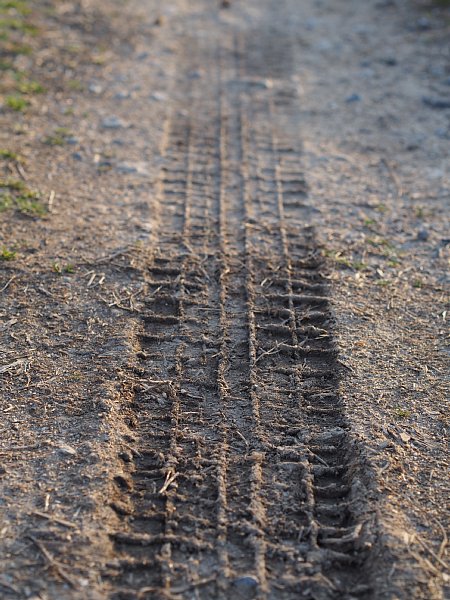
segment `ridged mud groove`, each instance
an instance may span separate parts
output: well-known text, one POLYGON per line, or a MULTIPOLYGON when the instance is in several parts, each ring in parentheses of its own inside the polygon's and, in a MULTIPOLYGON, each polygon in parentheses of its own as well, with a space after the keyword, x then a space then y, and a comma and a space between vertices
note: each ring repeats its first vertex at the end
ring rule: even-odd
MULTIPOLYGON (((168 133, 166 160, 161 173, 159 207, 160 230, 150 254, 139 356, 140 391, 136 394, 134 406, 139 442, 130 469, 130 481, 120 482, 130 510, 118 510, 121 529, 111 533, 117 553, 116 576, 110 579, 112 598, 303 599, 369 598, 367 562, 371 537, 357 448, 350 436, 338 390, 339 368, 333 337, 326 275, 313 230, 304 224, 307 191, 297 137, 284 120, 288 118, 286 103, 276 104, 277 90, 247 82, 242 40, 227 37, 218 45, 206 37, 200 52, 204 77, 188 79, 183 104, 168 133)), ((185 53, 191 58, 185 72, 195 69, 195 53, 185 53)))

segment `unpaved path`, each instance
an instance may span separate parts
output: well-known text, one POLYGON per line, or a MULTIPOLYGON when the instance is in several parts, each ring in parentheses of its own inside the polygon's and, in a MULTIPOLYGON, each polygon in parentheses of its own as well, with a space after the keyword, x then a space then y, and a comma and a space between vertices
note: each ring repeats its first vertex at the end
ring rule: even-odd
MULTIPOLYGON (((425 27, 418 11, 409 23, 405 6, 332 2, 233 2, 226 8, 201 0, 185 3, 180 0, 161 8, 142 1, 126 7, 130 31, 111 20, 121 33, 93 93, 103 97, 79 100, 87 116, 79 125, 80 146, 75 167, 69 159, 74 150, 63 148, 50 182, 59 199, 67 188, 76 198, 30 228, 49 239, 6 277, 3 330, 17 345, 5 371, 5 412, 12 430, 5 442, 2 500, 4 573, 0 582, 2 598, 97 598, 270 599, 443 598, 445 593, 445 356, 442 339, 445 318, 445 231, 442 216, 450 187, 442 164, 448 111, 429 109, 416 92, 423 128, 439 132, 420 141, 418 159, 400 155, 409 124, 398 121, 410 98, 393 92, 392 76, 377 68, 392 69, 396 59, 409 60, 414 44, 401 27, 425 27), (423 172, 432 168, 429 186, 420 188, 436 200, 426 228, 411 216, 413 176, 409 166, 417 160, 423 172), (404 35, 396 56, 377 56, 377 45, 399 31, 404 35), (53 255, 70 268, 56 274, 42 265, 53 255), (397 124, 396 136, 385 132, 381 117, 397 124), (424 287, 404 314, 402 305, 424 287), (82 179, 81 191, 73 192, 77 174, 82 179), (427 371, 416 376, 426 355, 427 371)), ((421 73, 411 70, 404 86, 418 85, 421 73)), ((4 231, 6 241, 15 235, 13 220, 4 231)), ((43 186, 37 167, 28 174, 43 186)), ((443 92, 437 84, 423 96, 443 92)), ((108 4, 104 17, 115 13, 108 4)))

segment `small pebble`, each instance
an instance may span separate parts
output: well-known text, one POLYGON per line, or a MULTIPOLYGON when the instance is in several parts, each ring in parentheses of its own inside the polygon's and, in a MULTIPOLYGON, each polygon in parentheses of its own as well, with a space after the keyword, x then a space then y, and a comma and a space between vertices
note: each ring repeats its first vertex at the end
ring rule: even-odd
POLYGON ((117 165, 116 170, 121 173, 126 174, 135 174, 143 176, 149 176, 150 174, 147 162, 122 162, 117 165))
POLYGON ((166 94, 163 92, 157 91, 151 94, 151 99, 158 101, 166 101, 167 99, 167 94, 166 94))
POLYGON ((352 94, 346 98, 346 103, 352 103, 361 101, 361 97, 359 94, 355 93, 352 94))
POLYGON ((109 129, 117 129, 126 127, 126 125, 124 121, 119 118, 115 116, 110 116, 104 118, 101 123, 102 128, 109 129))
POLYGON ((102 93, 103 89, 103 87, 98 83, 94 82, 90 84, 88 88, 91 93, 97 94, 97 95, 102 93))
POLYGON ((395 57, 389 57, 391 56, 383 58, 379 61, 383 64, 387 66, 396 66, 398 61, 397 60, 395 57))
POLYGON ((422 100, 425 105, 429 107, 437 110, 441 110, 450 109, 450 99, 443 98, 423 97, 422 100))
POLYGON ((115 94, 114 98, 118 100, 122 100, 130 98, 131 95, 129 91, 127 90, 121 90, 115 94))
POLYGON ((418 231, 417 236, 417 240, 420 241, 427 241, 429 238, 429 233, 426 229, 422 229, 418 231))
POLYGON ((73 154, 72 152, 72 157, 74 160, 81 161, 83 160, 83 157, 81 153, 79 152, 74 152, 73 154))
POLYGON ((417 20, 417 28, 420 30, 425 31, 431 29, 431 23, 429 19, 425 17, 422 17, 417 20))
POLYGON ((258 585, 258 581, 253 577, 251 576, 243 576, 233 581, 233 585, 238 589, 243 591, 256 589, 258 585))
POLYGON ((70 456, 74 456, 77 454, 77 450, 71 446, 67 444, 60 444, 57 449, 61 454, 70 456))

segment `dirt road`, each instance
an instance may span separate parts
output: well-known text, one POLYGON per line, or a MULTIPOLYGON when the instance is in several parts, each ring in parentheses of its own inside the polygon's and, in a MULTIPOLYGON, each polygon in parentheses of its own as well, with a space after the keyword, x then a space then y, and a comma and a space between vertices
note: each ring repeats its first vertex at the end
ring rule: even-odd
MULTIPOLYGON (((111 5, 102 9, 111 29, 82 38, 89 48, 93 37, 120 33, 87 96, 72 99, 76 150, 64 143, 45 183, 39 170, 51 157, 38 156, 26 175, 38 186, 49 186, 60 203, 43 219, 22 225, 10 214, 3 229, 5 244, 21 234, 46 240, 8 271, 2 291, 3 343, 16 346, 1 372, 6 379, 3 413, 11 420, 1 455, 4 575, 0 579, 1 597, 45 599, 342 599, 444 598, 446 582, 445 485, 445 280, 446 238, 444 215, 450 184, 442 165, 448 157, 448 137, 430 133, 448 124, 448 109, 433 110, 420 99, 418 155, 400 155, 410 143, 410 121, 400 122, 410 98, 397 88, 417 84, 429 54, 419 54, 417 72, 409 70, 402 83, 392 82, 393 61, 409 61, 416 41, 401 28, 415 27, 438 32, 428 48, 442 48, 441 29, 417 10, 409 20, 406 4, 272 1, 219 3, 178 1, 161 8, 151 2, 139 1, 123 9, 130 22, 111 5), (422 196, 413 197, 413 189, 436 199, 426 225, 417 221, 422 196), (403 34, 394 56, 383 51, 394 30, 403 34), (417 187, 412 164, 430 176, 417 187)), ((64 102, 57 94, 48 100, 53 109, 64 102)), ((432 84, 433 99, 444 89, 432 84)), ((80 77, 93 80, 90 66, 80 77)))

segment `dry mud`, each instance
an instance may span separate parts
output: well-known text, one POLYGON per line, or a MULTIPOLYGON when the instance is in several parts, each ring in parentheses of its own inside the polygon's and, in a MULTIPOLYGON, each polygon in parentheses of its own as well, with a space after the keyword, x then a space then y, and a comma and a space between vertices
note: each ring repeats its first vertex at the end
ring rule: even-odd
MULTIPOLYGON (((147 598, 292 600, 444 598, 445 534, 444 477, 435 474, 445 468, 443 416, 431 409, 443 399, 443 378, 428 390, 429 421, 422 425, 436 444, 423 443, 416 464, 432 464, 437 493, 430 505, 406 455, 403 470, 412 478, 392 484, 392 474, 414 435, 396 424, 378 428, 379 420, 395 418, 370 395, 361 404, 365 370, 387 390, 395 379, 380 359, 357 355, 362 346, 378 354, 381 335, 373 331, 373 341, 352 338, 354 315, 372 315, 386 305, 378 287, 358 272, 353 256, 342 264, 339 238, 356 253, 361 217, 325 194, 336 193, 336 173, 340 168, 342 197, 364 188, 368 196, 380 171, 391 175, 388 186, 378 185, 385 212, 399 199, 399 180, 386 157, 376 163, 377 174, 367 174, 369 160, 360 149, 357 186, 346 166, 328 165, 324 175, 318 153, 354 166, 356 142, 345 135, 364 120, 364 115, 334 115, 311 96, 314 78, 302 80, 302 68, 323 66, 324 94, 334 88, 330 54, 336 20, 350 18, 346 3, 265 2, 221 6, 208 2, 128 5, 124 12, 142 19, 140 34, 128 42, 125 25, 103 85, 125 85, 135 91, 116 113, 131 129, 101 133, 109 144, 116 143, 119 168, 93 172, 82 162, 83 190, 103 190, 102 198, 72 205, 47 220, 43 226, 53 239, 6 279, 4 315, 13 310, 25 278, 28 292, 21 299, 23 321, 4 321, 4 332, 17 323, 17 363, 6 370, 5 408, 9 414, 20 397, 15 429, 1 453, 5 460, 1 509, 7 524, 1 546, 6 571, 0 580, 1 598, 134 600, 147 598), (59 244, 63 230, 76 273, 57 279, 42 268, 40 252, 59 244), (409 480, 419 508, 410 515, 417 532, 409 531, 401 487, 409 480), (331 37, 309 40, 321 18, 331 37), (336 122, 334 155, 323 139, 336 122), (126 175, 123 161, 131 157, 139 166, 126 175), (426 508, 432 506, 433 524, 424 528, 426 508), (135 52, 142 58, 134 73, 135 52), (146 50, 152 63, 146 74, 146 50)), ((444 364, 444 353, 432 343, 442 333, 439 320, 430 338, 403 342, 429 358, 437 374, 444 364)), ((428 294, 443 312, 442 252, 430 269, 428 294)), ((77 169, 63 157, 54 186, 75 185, 77 169)), ((357 59, 358 44, 351 45, 341 24, 346 64, 357 59)), ((334 89, 346 106, 361 101, 348 93, 348 81, 334 89)), ((115 106, 111 91, 96 114, 104 119, 115 106)), ((369 2, 359 18, 374 19, 380 8, 369 2)), ((84 150, 93 154, 98 140, 88 142, 89 119, 84 150)), ((436 221, 433 236, 445 235, 436 221)), ((415 303, 422 311, 427 297, 415 303)))

